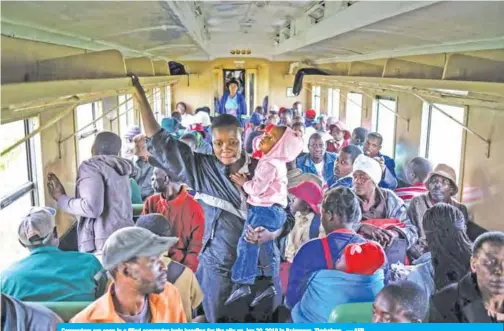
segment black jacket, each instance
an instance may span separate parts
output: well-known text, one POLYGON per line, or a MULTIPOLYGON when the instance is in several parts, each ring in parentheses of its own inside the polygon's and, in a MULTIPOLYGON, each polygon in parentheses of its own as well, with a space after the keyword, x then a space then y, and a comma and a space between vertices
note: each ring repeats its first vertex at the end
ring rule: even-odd
POLYGON ((432 296, 430 304, 429 322, 434 323, 491 323, 496 321, 490 318, 484 305, 482 297, 478 287, 475 274, 469 273, 461 279, 458 283, 454 283, 445 287, 439 292, 432 296))

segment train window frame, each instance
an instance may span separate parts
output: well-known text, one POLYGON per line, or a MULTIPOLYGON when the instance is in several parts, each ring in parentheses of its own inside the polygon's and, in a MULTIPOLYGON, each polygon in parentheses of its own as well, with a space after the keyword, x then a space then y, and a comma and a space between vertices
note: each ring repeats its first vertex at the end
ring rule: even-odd
POLYGON ((340 93, 341 93, 340 89, 332 88, 328 88, 328 114, 329 116, 334 118, 339 121, 340 115, 339 117, 340 111, 340 93))
MULTIPOLYGON (((38 206, 40 202, 40 195, 38 191, 39 183, 40 171, 39 171, 41 151, 37 151, 40 147, 40 135, 38 134, 27 140, 21 145, 17 147, 24 146, 24 157, 26 162, 27 180, 15 188, 10 190, 1 196, 0 197, 0 211, 5 209, 18 200, 29 194, 30 198, 31 206, 38 206)), ((19 121, 23 121, 23 134, 26 136, 33 132, 38 125, 36 118, 28 118, 19 121)))
POLYGON ((133 96, 130 94, 122 94, 117 96, 118 104, 120 105, 118 110, 119 132, 121 136, 127 133, 129 127, 135 124, 134 117, 134 107, 133 96), (132 99, 123 104, 128 98, 132 99))
POLYGON ((362 93, 352 92, 348 92, 346 96, 345 118, 345 123, 350 131, 354 130, 355 128, 363 126, 362 125, 362 119, 363 99, 364 99, 362 93), (348 108, 350 107, 354 107, 358 106, 354 104, 355 100, 354 102, 350 101, 352 95, 359 95, 360 97, 360 107, 359 111, 353 112, 350 111, 353 110, 348 108), (356 114, 355 118, 349 116, 350 113, 355 114, 353 113, 358 114, 359 120, 355 120, 357 119, 357 115, 356 114), (352 126, 355 124, 354 121, 359 123, 358 124, 357 126, 352 126))
POLYGON ((103 131, 103 125, 102 121, 97 120, 103 113, 103 104, 101 99, 94 101, 76 106, 74 110, 74 121, 76 130, 79 130, 92 122, 91 127, 80 133, 75 136, 76 155, 77 167, 79 167, 81 163, 91 157, 91 147, 88 145, 86 150, 82 145, 83 141, 89 144, 90 138, 93 137, 93 140, 100 131, 103 131), (91 104, 91 121, 82 121, 85 123, 80 123, 79 118, 79 109, 83 109, 81 107, 87 106, 91 104))
POLYGON ((159 124, 160 123, 163 118, 162 107, 161 89, 158 87, 154 87, 152 90, 152 98, 153 104, 152 106, 154 115, 159 124))
POLYGON ((397 99, 392 97, 376 96, 373 100, 372 116, 371 123, 372 123, 371 127, 372 131, 380 133, 383 137, 382 149, 381 152, 385 155, 395 159, 396 149, 396 140, 397 120, 397 116, 391 111, 381 104, 380 101, 386 102, 388 101, 394 102, 394 107, 389 107, 394 109, 395 112, 397 112, 397 99), (380 123, 383 123, 382 118, 386 118, 386 121, 392 120, 392 130, 389 128, 384 128, 380 127, 380 123), (383 133, 384 132, 390 132, 393 134, 390 136, 383 133), (380 114, 387 114, 381 117, 380 114))
POLYGON ((172 103, 171 105, 172 99, 171 101, 172 97, 171 85, 167 85, 166 87, 165 85, 165 101, 164 99, 165 105, 165 115, 166 117, 170 117, 172 113, 172 103))
POLYGON ((312 86, 312 108, 317 112, 315 113, 320 114, 321 93, 321 86, 312 86))
MULTIPOLYGON (((454 168, 457 178, 458 185, 461 187, 464 168, 465 148, 465 144, 467 132, 461 126, 457 124, 451 119, 437 110, 430 103, 424 103, 422 108, 421 129, 419 151, 419 155, 428 159, 432 162, 434 167, 440 163, 444 163, 454 168), (458 159, 453 162, 448 162, 445 160, 433 159, 432 152, 434 144, 431 146, 433 127, 436 128, 432 114, 436 114, 442 118, 446 119, 446 123, 442 126, 444 130, 438 135, 453 136, 454 133, 447 133, 448 130, 457 130, 457 134, 461 139, 452 139, 446 140, 443 144, 443 150, 448 151, 459 150, 458 159), (457 145, 451 146, 447 146, 448 143, 457 145)), ((439 108, 448 113, 465 126, 467 126, 468 110, 467 106, 445 104, 435 103, 434 105, 439 108), (463 112, 460 114, 455 114, 449 109, 457 109, 463 112), (442 107, 450 107, 445 109, 442 107)))

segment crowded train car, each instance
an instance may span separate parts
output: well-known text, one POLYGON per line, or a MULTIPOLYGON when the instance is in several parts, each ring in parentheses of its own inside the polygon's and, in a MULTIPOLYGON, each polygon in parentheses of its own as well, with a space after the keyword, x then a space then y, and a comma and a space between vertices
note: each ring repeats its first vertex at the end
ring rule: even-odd
POLYGON ((1 1, 0 265, 2 330, 56 330, 58 323, 212 323, 217 322, 372 323, 502 323, 504 319, 504 148, 504 22, 504 2, 408 1, 164 1, 90 2, 1 1))

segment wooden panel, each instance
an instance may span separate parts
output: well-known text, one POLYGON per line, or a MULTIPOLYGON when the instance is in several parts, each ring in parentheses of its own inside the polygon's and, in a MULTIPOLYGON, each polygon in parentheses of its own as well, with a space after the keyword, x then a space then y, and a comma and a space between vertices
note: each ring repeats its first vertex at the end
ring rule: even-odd
POLYGON ((140 57, 138 58, 132 58, 126 59, 125 64, 126 62, 126 69, 128 73, 134 73, 139 76, 154 76, 155 74, 153 63, 148 57, 140 57))
POLYGON ((367 63, 361 62, 351 62, 348 75, 351 76, 377 77, 381 77, 383 72, 383 66, 379 66, 367 63))
POLYGON ((441 79, 443 72, 443 68, 440 67, 411 62, 395 59, 388 59, 383 73, 383 77, 405 78, 428 79, 441 79))
POLYGON ((504 82, 504 61, 497 61, 475 57, 458 54, 454 54, 449 57, 444 73, 443 79, 450 80, 469 80, 474 81, 497 82, 504 82))
POLYGON ((163 60, 158 60, 160 61, 153 61, 152 64, 153 62, 154 71, 156 76, 169 76, 170 74, 168 64, 167 62, 163 60))

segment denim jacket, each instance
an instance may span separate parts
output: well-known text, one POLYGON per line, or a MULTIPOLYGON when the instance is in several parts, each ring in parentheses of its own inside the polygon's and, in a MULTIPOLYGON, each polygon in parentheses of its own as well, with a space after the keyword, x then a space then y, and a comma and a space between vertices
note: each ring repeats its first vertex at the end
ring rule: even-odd
MULTIPOLYGON (((331 180, 334 176, 334 164, 337 159, 337 154, 335 153, 326 152, 324 156, 324 181, 327 182, 331 180)), ((309 154, 297 158, 297 168, 301 169, 305 173, 310 173, 318 175, 315 165, 311 158, 309 154)))

